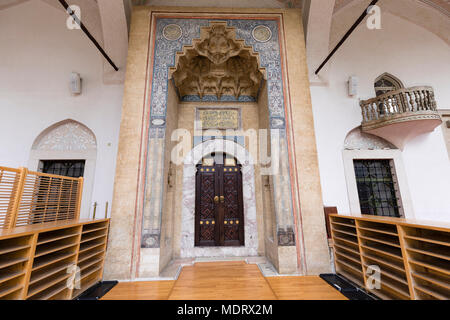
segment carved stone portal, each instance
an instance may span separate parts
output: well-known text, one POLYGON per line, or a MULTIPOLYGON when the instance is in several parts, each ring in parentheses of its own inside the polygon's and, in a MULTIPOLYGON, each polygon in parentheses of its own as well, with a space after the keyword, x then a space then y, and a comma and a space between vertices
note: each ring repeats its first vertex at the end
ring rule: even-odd
POLYGON ((212 22, 209 27, 201 28, 201 39, 194 39, 192 46, 184 46, 182 52, 178 52, 176 56, 176 68, 170 68, 170 76, 178 90, 180 98, 193 95, 202 98, 207 95, 215 96, 219 99, 225 95, 233 96, 237 99, 241 96, 249 96, 257 99, 258 92, 262 81, 265 77, 265 69, 259 67, 259 55, 253 51, 252 46, 245 46, 244 41, 235 39, 235 29, 227 26, 226 22, 212 22))

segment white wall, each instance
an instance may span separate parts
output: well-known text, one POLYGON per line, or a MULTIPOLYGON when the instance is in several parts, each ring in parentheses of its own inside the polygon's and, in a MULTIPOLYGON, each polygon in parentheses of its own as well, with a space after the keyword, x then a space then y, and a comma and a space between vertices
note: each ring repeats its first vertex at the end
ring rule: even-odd
MULTIPOLYGON (((67 13, 37 0, 0 11, 0 165, 12 167, 27 166, 33 141, 45 129, 55 123, 69 118, 81 122, 93 131, 97 140, 97 158, 92 202, 98 201, 98 216, 103 216, 106 200, 111 207, 123 91, 123 85, 104 85, 102 81, 103 71, 103 58, 87 37, 79 30, 70 30, 66 28, 67 13), (68 82, 71 71, 81 73, 83 91, 80 96, 72 96, 69 91, 68 82)), ((81 215, 85 217, 90 213, 85 211, 81 215)))
MULTIPOLYGON (((435 91, 438 108, 447 110, 450 106, 450 48, 444 41, 428 31, 412 23, 388 13, 382 13, 382 30, 370 30, 362 23, 330 61, 329 83, 322 86, 312 86, 311 90, 315 121, 324 204, 328 206, 338 206, 339 213, 349 213, 349 203, 343 165, 342 153, 344 140, 348 132, 361 124, 361 113, 358 100, 374 97, 373 83, 375 78, 386 71, 400 78, 406 87, 421 85, 431 85, 435 91), (358 96, 352 98, 347 95, 347 80, 352 74, 359 77, 359 89, 358 96)), ((406 145, 402 155, 416 218, 421 219, 450 221, 450 163, 446 153, 442 131, 439 126, 433 133, 417 137, 406 145)))

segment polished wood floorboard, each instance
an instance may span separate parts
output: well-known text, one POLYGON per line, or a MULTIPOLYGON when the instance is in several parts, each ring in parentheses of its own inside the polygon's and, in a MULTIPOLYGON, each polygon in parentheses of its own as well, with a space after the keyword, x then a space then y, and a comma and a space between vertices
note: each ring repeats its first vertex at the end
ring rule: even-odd
POLYGON ((265 278, 255 264, 248 264, 242 261, 234 262, 214 262, 196 263, 192 266, 184 266, 177 281, 126 282, 120 283, 104 296, 102 300, 275 300, 279 299, 286 300, 345 300, 346 298, 320 278, 316 276, 300 277, 271 277, 265 278))
POLYGON ((277 297, 281 300, 347 300, 347 298, 333 288, 326 282, 318 276, 305 276, 301 277, 270 277, 266 278, 277 297))
POLYGON ((122 282, 118 283, 115 287, 104 296, 103 296, 102 300, 167 300, 172 289, 173 285, 176 281, 156 281, 142 282, 122 282))

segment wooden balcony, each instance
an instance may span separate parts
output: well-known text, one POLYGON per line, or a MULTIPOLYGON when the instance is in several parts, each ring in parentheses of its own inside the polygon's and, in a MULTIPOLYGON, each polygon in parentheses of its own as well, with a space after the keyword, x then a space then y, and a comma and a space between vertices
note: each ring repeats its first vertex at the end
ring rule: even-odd
POLYGON ((362 123, 362 130, 367 133, 376 135, 390 142, 402 150, 408 141, 422 134, 431 132, 437 127, 441 125, 442 121, 437 109, 433 88, 429 87, 411 87, 413 88, 395 90, 371 99, 360 102, 363 120, 362 123))

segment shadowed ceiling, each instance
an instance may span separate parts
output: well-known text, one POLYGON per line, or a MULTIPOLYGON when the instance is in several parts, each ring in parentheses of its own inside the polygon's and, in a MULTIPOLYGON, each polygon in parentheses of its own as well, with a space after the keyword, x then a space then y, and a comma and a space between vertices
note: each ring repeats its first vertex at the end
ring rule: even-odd
MULTIPOLYGON (((429 5, 434 8, 450 17, 450 0, 415 0, 425 4, 429 5)), ((335 7, 334 11, 335 13, 349 4, 355 1, 356 0, 336 0, 335 3, 335 7)), ((371 1, 367 1, 368 5, 371 1)))

